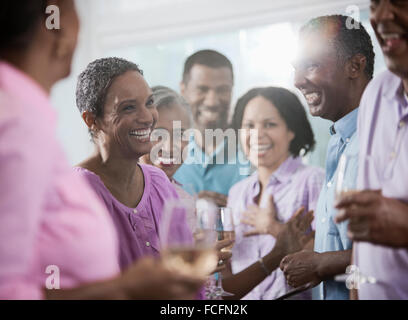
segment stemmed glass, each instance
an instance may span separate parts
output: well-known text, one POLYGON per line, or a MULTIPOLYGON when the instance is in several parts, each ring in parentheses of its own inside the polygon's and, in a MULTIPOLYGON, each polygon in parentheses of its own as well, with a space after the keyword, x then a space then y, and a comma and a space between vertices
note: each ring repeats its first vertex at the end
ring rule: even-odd
MULTIPOLYGON (((218 236, 218 240, 235 240, 235 227, 234 223, 233 214, 231 208, 225 207, 217 208, 216 215, 216 229, 218 236)), ((234 294, 228 292, 223 289, 222 284, 222 276, 220 271, 215 274, 216 283, 217 283, 213 293, 216 297, 234 296, 234 294)), ((227 252, 231 252, 233 244, 229 246, 221 249, 221 251, 227 252)))
POLYGON ((339 162, 338 167, 337 177, 335 187, 335 195, 337 202, 343 197, 358 192, 357 187, 358 162, 358 154, 355 153, 351 154, 345 154, 343 153, 340 158, 339 162), (353 177, 355 179, 347 179, 346 176, 353 177))
MULTIPOLYGON (((365 186, 369 185, 371 190, 380 189, 380 174, 373 158, 368 155, 358 155, 358 153, 354 153, 352 154, 342 154, 339 161, 337 177, 335 189, 336 201, 340 201, 342 197, 361 191, 357 187, 357 176, 362 181, 365 186), (345 176, 354 177, 354 179, 347 179, 345 176), (358 168, 359 164, 363 167, 358 168)), ((371 284, 386 285, 372 276, 363 274, 354 264, 347 267, 346 274, 342 274, 335 276, 335 281, 346 283, 347 288, 352 289, 358 288, 360 284, 371 284)))
MULTIPOLYGON (((215 234, 214 240, 212 244, 215 249, 217 240, 223 240, 228 239, 235 240, 235 229, 232 212, 231 208, 219 207, 210 199, 206 198, 199 198, 196 188, 191 184, 186 184, 182 186, 192 197, 195 204, 195 226, 192 231, 194 235, 195 241, 199 240, 200 234, 205 233, 215 234)), ((233 296, 233 294, 225 291, 222 286, 222 278, 220 272, 216 272, 213 277, 208 278, 206 286, 206 296, 210 299, 218 299, 224 296, 233 296)), ((233 245, 221 249, 222 252, 231 251, 233 245)), ((222 261, 220 261, 218 265, 222 265, 222 261)))
POLYGON ((196 228, 195 233, 195 242, 191 236, 191 232, 186 228, 184 224, 180 224, 189 209, 182 201, 175 199, 167 202, 164 208, 163 214, 159 230, 159 234, 163 259, 169 269, 178 271, 183 274, 188 274, 206 278, 216 268, 218 258, 217 253, 213 245, 216 240, 217 234, 211 230, 196 228))

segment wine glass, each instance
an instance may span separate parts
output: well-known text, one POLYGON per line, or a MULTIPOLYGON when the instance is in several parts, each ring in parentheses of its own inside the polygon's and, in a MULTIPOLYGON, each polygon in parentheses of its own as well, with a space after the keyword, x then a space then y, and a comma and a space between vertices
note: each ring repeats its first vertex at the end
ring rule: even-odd
POLYGON ((183 274, 193 275, 204 278, 210 275, 217 266, 218 258, 216 251, 213 244, 217 236, 214 231, 196 228, 195 233, 195 242, 193 239, 191 232, 181 221, 185 220, 186 213, 189 208, 181 200, 175 199, 167 202, 165 205, 161 222, 159 229, 159 235, 161 246, 161 251, 164 263, 169 269, 177 271, 183 274))
MULTIPOLYGON (((225 207, 217 208, 216 215, 216 223, 215 227, 218 235, 218 240, 224 240, 228 239, 231 240, 235 240, 235 227, 234 223, 233 214, 231 208, 225 207)), ((214 289, 214 293, 215 297, 234 296, 234 294, 228 292, 223 289, 222 284, 222 277, 221 272, 215 273, 216 285, 214 289)), ((233 245, 232 243, 231 245, 221 249, 221 251, 227 252, 231 252, 233 245)))
MULTIPOLYGON (((357 179, 363 185, 365 190, 373 190, 380 189, 381 181, 380 179, 381 175, 373 157, 369 155, 358 155, 358 153, 351 154, 342 154, 339 161, 338 170, 335 193, 336 193, 336 201, 340 201, 342 197, 363 191, 357 187, 357 179), (350 177, 354 177, 354 179, 350 179, 350 177)), ((346 274, 337 275, 334 281, 345 282, 348 288, 357 288, 361 284, 370 284, 385 285, 381 281, 370 275, 365 275, 354 265, 347 266, 346 274)), ((360 223, 364 222, 363 218, 358 218, 360 223)))
POLYGON ((365 190, 375 190, 380 189, 381 183, 381 175, 373 157, 369 155, 359 155, 356 153, 345 154, 343 153, 340 158, 338 166, 338 171, 335 189, 336 199, 338 202, 342 197, 361 191, 361 188, 357 188, 357 180, 359 180, 364 187, 365 190), (347 178, 345 177, 354 177, 354 179, 347 178))
POLYGON ((335 196, 337 201, 339 201, 344 197, 352 194, 358 192, 357 187, 358 163, 358 153, 347 154, 343 153, 339 160, 337 176, 335 187, 335 196), (355 177, 353 178, 348 178, 346 177, 355 177))

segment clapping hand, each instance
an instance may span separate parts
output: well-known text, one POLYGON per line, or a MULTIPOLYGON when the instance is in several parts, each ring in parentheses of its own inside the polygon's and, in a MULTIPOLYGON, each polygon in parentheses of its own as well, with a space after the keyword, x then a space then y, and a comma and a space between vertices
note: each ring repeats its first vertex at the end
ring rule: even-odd
POLYGON ((244 236, 249 236, 265 234, 270 234, 276 238, 282 229, 284 224, 278 221, 277 214, 272 194, 269 199, 268 204, 266 208, 261 208, 255 205, 249 206, 247 210, 243 214, 243 219, 240 221, 243 223, 253 227, 253 230, 245 233, 244 236))

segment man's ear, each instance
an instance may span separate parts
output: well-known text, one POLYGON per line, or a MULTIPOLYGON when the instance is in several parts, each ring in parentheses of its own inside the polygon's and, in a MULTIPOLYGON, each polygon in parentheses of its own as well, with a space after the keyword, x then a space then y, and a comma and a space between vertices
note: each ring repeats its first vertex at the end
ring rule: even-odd
POLYGON ((360 54, 355 54, 347 63, 346 70, 348 75, 350 79, 355 79, 359 77, 363 74, 366 67, 367 61, 366 57, 364 55, 360 54))

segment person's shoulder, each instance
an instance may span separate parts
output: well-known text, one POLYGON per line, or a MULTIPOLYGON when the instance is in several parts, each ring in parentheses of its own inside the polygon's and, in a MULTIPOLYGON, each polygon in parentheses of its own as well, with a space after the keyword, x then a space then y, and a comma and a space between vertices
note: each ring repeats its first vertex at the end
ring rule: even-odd
POLYGON ((52 156, 55 151, 56 140, 54 136, 53 127, 48 127, 41 124, 36 121, 37 117, 30 108, 22 108, 20 103, 13 97, 4 92, 0 91, 0 145, 4 151, 17 153, 21 155, 25 155, 29 158, 33 159, 37 155, 41 155, 44 161, 44 165, 49 165, 47 160, 52 161, 52 156))
POLYGON ((304 164, 302 169, 305 174, 309 176, 320 176, 324 175, 324 170, 320 167, 317 166, 304 164))
MULTIPOLYGON (((35 133, 35 121, 28 121, 27 117, 30 118, 30 115, 25 114, 23 109, 20 104, 16 99, 5 92, 0 90, 0 128, 3 130, 18 130, 22 132, 33 131, 29 133, 35 133)), ((33 136, 26 136, 27 140, 33 138, 33 136)))
POLYGON ((363 100, 366 99, 373 98, 381 94, 384 90, 388 90, 391 87, 399 84, 401 80, 401 79, 393 73, 387 69, 383 71, 374 77, 368 84, 363 94, 363 100))
POLYGON ((88 182, 94 190, 100 190, 105 187, 104 186, 102 181, 97 174, 83 167, 77 166, 76 166, 72 168, 73 172, 88 182))
POLYGON ((257 174, 255 171, 253 174, 239 181, 232 186, 229 191, 229 196, 234 195, 241 194, 239 193, 244 193, 249 189, 251 185, 257 181, 257 174))
POLYGON ((323 184, 325 173, 323 169, 319 167, 311 165, 303 164, 300 167, 300 171, 299 171, 301 179, 305 181, 306 184, 323 184))
POLYGON ((146 182, 146 187, 148 184, 148 188, 156 190, 156 192, 165 194, 169 193, 173 195, 178 195, 175 187, 167 176, 164 171, 152 165, 144 164, 139 164, 143 172, 146 182))
POLYGON ((170 182, 167 176, 164 171, 152 165, 146 164, 139 164, 145 176, 148 175, 152 181, 158 181, 156 180, 162 181, 166 181, 166 183, 170 183, 170 182))
POLYGON ((392 82, 400 81, 400 78, 396 75, 387 69, 383 71, 377 75, 370 81, 369 85, 372 86, 376 86, 374 85, 381 86, 388 85, 392 82))

